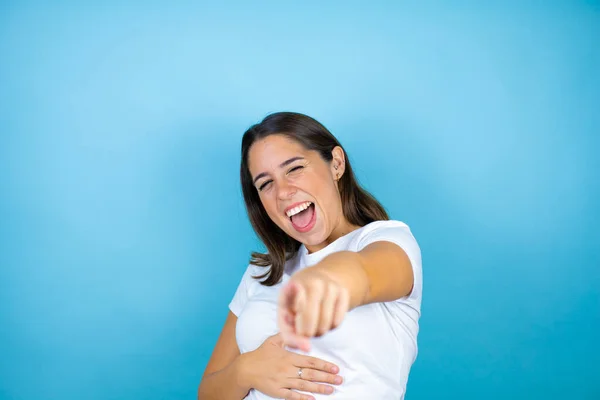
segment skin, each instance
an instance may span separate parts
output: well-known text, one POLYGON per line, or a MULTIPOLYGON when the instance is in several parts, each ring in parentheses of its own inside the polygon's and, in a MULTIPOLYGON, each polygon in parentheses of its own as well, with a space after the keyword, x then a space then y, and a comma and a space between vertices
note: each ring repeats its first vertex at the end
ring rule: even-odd
POLYGON ((241 399, 245 397, 251 389, 256 389, 269 396, 289 400, 315 400, 313 396, 299 393, 298 390, 312 393, 331 394, 334 390, 334 385, 340 385, 343 381, 342 377, 338 375, 339 367, 332 363, 316 358, 294 353, 284 349, 281 334, 274 335, 266 339, 259 348, 253 351, 240 354, 235 337, 235 329, 237 317, 230 311, 214 350, 209 361, 198 389, 198 400, 212 400, 241 399), (297 373, 299 368, 303 369, 302 379, 298 378, 297 373))
MULTIPOLYGON (((360 305, 394 300, 410 293, 413 279, 412 270, 407 256, 399 246, 388 242, 374 242, 358 252, 342 251, 327 256, 318 264, 295 273, 281 291, 277 314, 280 331, 279 336, 269 338, 256 351, 240 354, 235 337, 236 316, 230 312, 206 369, 198 391, 198 399, 242 399, 252 387, 272 396, 292 400, 312 400, 313 396, 301 394, 295 390, 305 390, 315 393, 329 393, 330 387, 319 383, 339 384, 338 367, 323 360, 292 353, 282 348, 286 346, 310 350, 310 337, 322 335, 339 325, 348 311, 360 305), (298 379, 296 375, 299 367, 304 369, 303 379, 298 379)), ((257 188, 267 183, 259 192, 262 203, 271 219, 285 232, 305 245, 309 252, 318 251, 342 236, 358 228, 344 219, 337 181, 344 174, 345 161, 343 149, 337 147, 332 151, 333 161, 325 162, 318 153, 309 151, 284 135, 273 135, 253 144, 249 155, 250 171, 253 177, 261 176, 256 182, 257 188), (314 202, 318 220, 311 232, 299 233, 293 228, 283 211, 288 205, 305 200, 314 202), (298 157, 295 161, 283 164, 290 159, 298 157)))
POLYGON ((341 177, 345 164, 344 152, 339 146, 332 151, 334 159, 331 163, 326 163, 317 152, 307 150, 297 142, 283 135, 271 135, 253 144, 249 151, 248 165, 261 201, 269 217, 288 235, 305 244, 309 252, 316 252, 340 237, 360 227, 349 224, 343 216, 341 199, 337 185, 336 174, 341 177), (296 231, 284 211, 286 207, 301 201, 313 201, 317 215, 317 223, 310 232, 302 233, 296 231), (281 163, 298 157, 302 158, 281 167, 281 163))
MULTIPOLYGON (((345 251, 333 253, 314 266, 296 272, 280 292, 277 315, 278 322, 284 345, 310 351, 310 337, 320 336, 340 325, 347 312, 356 307, 375 302, 391 301, 407 295, 412 291, 413 274, 410 261, 401 247, 390 242, 381 241, 370 244, 359 252, 345 251)), ((347 221, 343 214, 341 199, 338 188, 338 180, 344 174, 345 158, 343 150, 337 146, 332 151, 333 160, 327 162, 315 151, 305 149, 301 144, 284 135, 271 135, 251 145, 249 152, 248 165, 261 201, 269 217, 287 234, 305 245, 310 253, 320 250, 347 233, 359 228, 347 221), (289 205, 305 201, 313 202, 317 218, 315 226, 308 232, 302 233, 295 229, 284 211, 289 205)))

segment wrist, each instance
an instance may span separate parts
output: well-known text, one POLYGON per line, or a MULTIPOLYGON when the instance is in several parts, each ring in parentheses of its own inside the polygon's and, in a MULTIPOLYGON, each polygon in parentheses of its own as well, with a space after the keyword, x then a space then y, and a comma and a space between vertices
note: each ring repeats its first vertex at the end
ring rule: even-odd
POLYGON ((347 290, 350 298, 349 310, 368 303, 370 288, 369 277, 362 265, 361 259, 359 253, 348 251, 342 251, 331 255, 324 259, 321 266, 321 271, 327 274, 333 280, 347 290))
POLYGON ((235 367, 235 371, 236 381, 238 385, 248 391, 255 387, 252 372, 252 354, 255 352, 248 352, 239 355, 234 363, 235 367))

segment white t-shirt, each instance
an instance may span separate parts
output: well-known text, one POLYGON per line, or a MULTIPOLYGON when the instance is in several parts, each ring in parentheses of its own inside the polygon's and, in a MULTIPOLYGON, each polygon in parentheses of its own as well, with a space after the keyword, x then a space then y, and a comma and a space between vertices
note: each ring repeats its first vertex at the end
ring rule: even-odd
MULTIPOLYGON (((296 349, 291 351, 316 357, 334 363, 340 367, 339 374, 345 379, 341 385, 333 385, 334 393, 330 395, 311 394, 315 399, 348 400, 360 399, 395 400, 404 398, 409 371, 416 357, 422 289, 422 263, 420 249, 408 226, 401 221, 375 221, 339 238, 321 250, 309 254, 303 244, 294 258, 287 261, 282 281, 271 287, 265 286, 251 276, 260 276, 266 272, 265 268, 250 265, 244 274, 229 307, 237 317, 236 340, 241 353, 255 350, 270 336, 278 333, 276 316, 278 292, 294 272, 313 265, 331 253, 344 250, 357 251, 376 241, 388 241, 397 244, 407 253, 412 265, 414 276, 414 285, 410 295, 391 302, 374 303, 358 307, 348 312, 340 326, 320 337, 311 339, 311 349, 308 354, 296 349)), ((246 400, 266 400, 272 398, 252 388, 246 400)))

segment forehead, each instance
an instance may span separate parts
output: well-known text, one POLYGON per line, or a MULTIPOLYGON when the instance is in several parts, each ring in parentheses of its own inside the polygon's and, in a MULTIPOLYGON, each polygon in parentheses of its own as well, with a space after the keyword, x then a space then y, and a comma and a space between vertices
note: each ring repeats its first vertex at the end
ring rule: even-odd
POLYGON ((284 161, 296 156, 301 156, 306 158, 310 158, 310 152, 304 148, 301 144, 285 135, 274 134, 259 140, 254 143, 251 147, 248 154, 248 166, 252 174, 257 173, 270 168, 274 168, 284 161))

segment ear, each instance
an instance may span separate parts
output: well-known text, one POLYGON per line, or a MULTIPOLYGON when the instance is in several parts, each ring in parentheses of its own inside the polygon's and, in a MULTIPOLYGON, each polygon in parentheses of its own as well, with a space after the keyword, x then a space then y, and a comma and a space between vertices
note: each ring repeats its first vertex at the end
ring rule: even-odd
POLYGON ((330 168, 332 175, 334 180, 338 181, 343 176, 345 169, 345 155, 343 150, 340 146, 336 146, 332 151, 332 158, 330 168))

